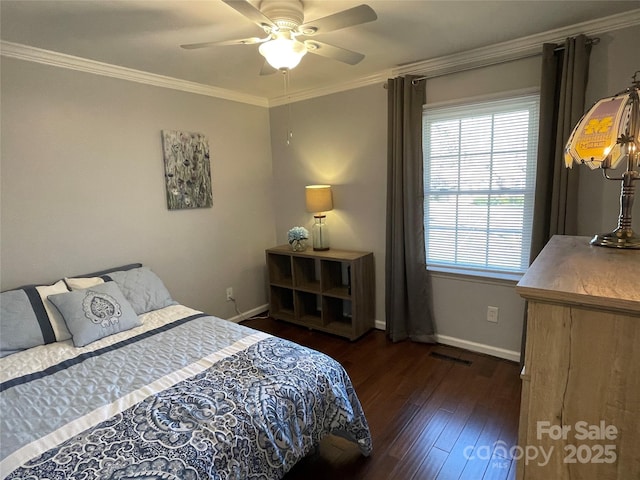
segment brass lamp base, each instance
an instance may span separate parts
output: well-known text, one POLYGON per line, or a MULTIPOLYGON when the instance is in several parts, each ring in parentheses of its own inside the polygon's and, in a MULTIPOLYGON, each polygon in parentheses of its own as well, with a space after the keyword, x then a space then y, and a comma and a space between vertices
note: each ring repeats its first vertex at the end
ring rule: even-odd
POLYGON ((617 229, 613 232, 600 234, 595 235, 590 242, 590 244, 600 246, 624 249, 640 249, 640 237, 636 235, 632 229, 627 228, 625 229, 617 229))

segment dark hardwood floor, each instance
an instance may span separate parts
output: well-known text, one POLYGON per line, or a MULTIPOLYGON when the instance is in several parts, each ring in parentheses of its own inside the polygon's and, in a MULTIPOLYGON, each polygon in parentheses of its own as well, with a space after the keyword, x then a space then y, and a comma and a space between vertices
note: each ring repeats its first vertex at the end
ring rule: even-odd
POLYGON ((328 354, 338 360, 349 373, 365 412, 373 437, 373 452, 369 458, 363 457, 354 445, 342 439, 331 436, 323 440, 318 451, 300 462, 285 476, 285 480, 343 479, 356 480, 494 480, 515 479, 515 462, 503 455, 516 445, 520 395, 519 366, 515 363, 451 347, 405 342, 393 343, 387 340, 384 332, 374 330, 354 342, 271 319, 249 319, 242 324, 297 342, 328 354))

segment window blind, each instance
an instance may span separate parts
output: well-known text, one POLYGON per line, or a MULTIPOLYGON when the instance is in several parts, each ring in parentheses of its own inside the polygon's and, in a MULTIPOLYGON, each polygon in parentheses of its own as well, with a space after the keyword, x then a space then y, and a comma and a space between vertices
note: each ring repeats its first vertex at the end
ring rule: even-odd
POLYGON ((500 274, 522 274, 528 266, 533 214, 539 107, 537 94, 470 104, 432 108, 425 108, 423 116, 424 197, 425 248, 428 268, 440 268, 496 276, 500 274))

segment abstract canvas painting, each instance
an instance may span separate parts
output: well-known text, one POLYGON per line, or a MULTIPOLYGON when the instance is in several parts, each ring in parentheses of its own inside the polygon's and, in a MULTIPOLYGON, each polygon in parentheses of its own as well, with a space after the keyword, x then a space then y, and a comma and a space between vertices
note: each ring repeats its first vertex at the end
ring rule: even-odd
POLYGON ((211 170, 208 140, 203 134, 167 130, 163 130, 162 133, 165 170, 167 205, 170 210, 191 208, 212 207, 212 202, 211 170))

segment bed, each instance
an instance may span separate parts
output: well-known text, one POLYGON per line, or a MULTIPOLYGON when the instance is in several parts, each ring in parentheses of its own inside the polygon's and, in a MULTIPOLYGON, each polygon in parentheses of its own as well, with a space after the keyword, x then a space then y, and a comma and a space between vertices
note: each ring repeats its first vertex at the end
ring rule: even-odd
POLYGON ((32 286, 1 293, 0 309, 2 353, 0 375, 1 448, 0 477, 14 479, 271 479, 282 478, 293 465, 314 450, 323 437, 333 433, 353 441, 366 456, 372 448, 370 432, 360 403, 345 369, 332 358, 292 342, 199 312, 173 301, 159 278, 148 268, 137 264, 66 279, 49 286, 32 286))

